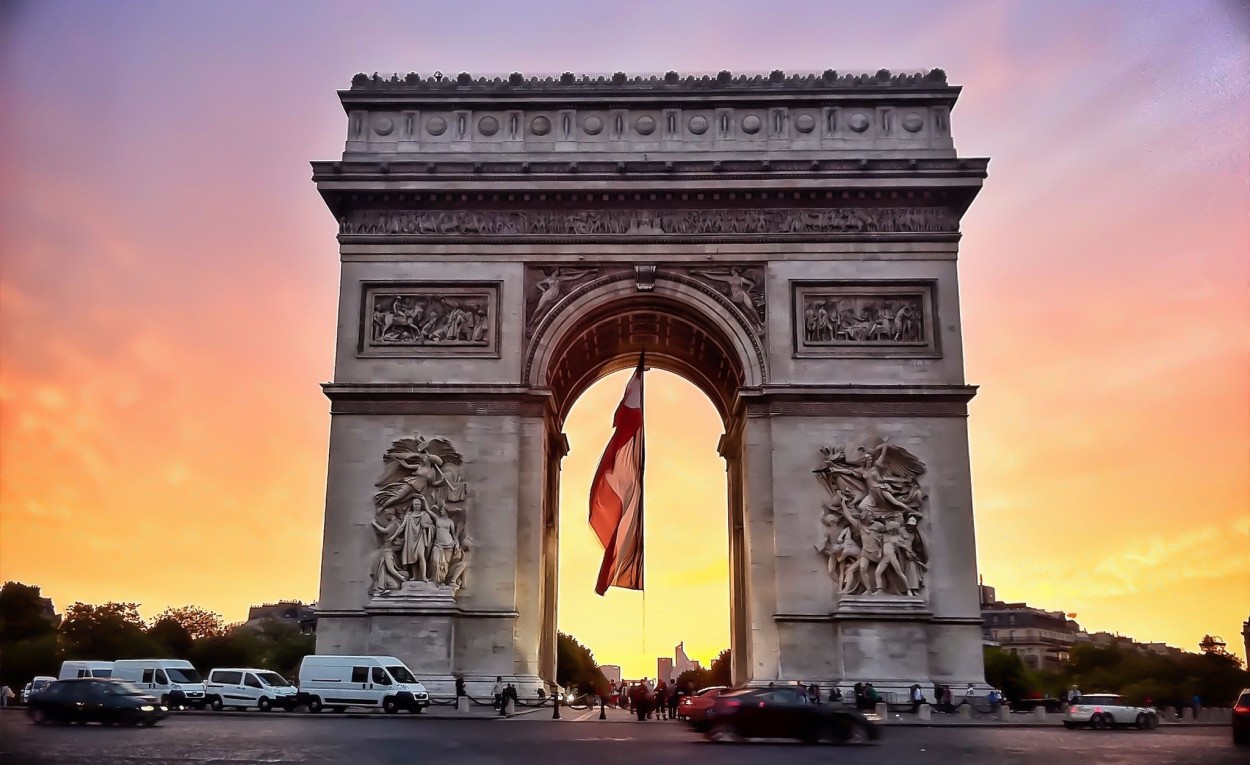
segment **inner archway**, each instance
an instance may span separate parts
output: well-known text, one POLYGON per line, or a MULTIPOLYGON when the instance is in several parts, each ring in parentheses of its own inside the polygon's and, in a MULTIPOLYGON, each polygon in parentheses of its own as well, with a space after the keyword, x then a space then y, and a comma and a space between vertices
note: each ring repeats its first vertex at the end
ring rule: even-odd
POLYGON ((644 542, 645 592, 611 589, 602 598, 592 591, 603 553, 585 518, 589 485, 612 428, 612 413, 632 372, 624 369, 599 379, 577 399, 564 423, 570 449, 561 466, 557 626, 592 649, 600 663, 620 664, 624 678, 655 677, 657 656, 673 656, 673 646, 683 641, 687 655, 707 665, 729 642, 729 579, 725 465, 715 449, 724 427, 718 412, 703 392, 680 376, 654 368, 646 374, 647 455, 644 542))
MULTIPOLYGON (((745 544, 743 532, 744 498, 739 390, 749 385, 758 385, 764 376, 762 365, 752 364, 758 341, 753 328, 715 293, 699 290, 678 278, 659 278, 644 291, 630 280, 610 276, 594 281, 562 302, 535 333, 529 364, 533 386, 550 391, 553 407, 549 415, 544 494, 542 625, 539 654, 540 674, 549 681, 555 678, 555 638, 559 611, 560 528, 572 528, 562 513, 562 494, 573 522, 584 524, 588 475, 562 493, 563 462, 571 444, 565 432, 573 406, 598 379, 633 367, 644 352, 648 370, 664 370, 687 381, 685 398, 706 398, 714 411, 707 429, 721 431, 717 447, 725 480, 719 506, 727 508, 723 527, 718 523, 704 531, 726 528, 729 582, 729 646, 733 651, 733 678, 745 678, 749 660, 745 544)), ((644 544, 655 541, 657 520, 674 511, 681 498, 648 496, 645 513, 644 544)), ((623 381, 594 395, 594 417, 609 428, 623 381)), ((578 459, 589 463, 585 470, 593 473, 607 430, 583 446, 578 459)), ((643 650, 644 634, 642 624, 624 634, 635 643, 634 654, 643 650)), ((656 452, 653 432, 649 434, 648 468, 654 478, 656 452)), ((646 573, 654 584, 657 561, 646 552, 646 573)), ((591 537, 582 547, 597 559, 599 546, 591 537)), ((642 621, 642 596, 638 596, 638 622, 642 621)), ((629 594, 613 596, 617 602, 628 602, 629 594)), ((654 409, 647 414, 649 427, 654 425, 654 409)), ((657 648, 646 644, 647 654, 657 648)))

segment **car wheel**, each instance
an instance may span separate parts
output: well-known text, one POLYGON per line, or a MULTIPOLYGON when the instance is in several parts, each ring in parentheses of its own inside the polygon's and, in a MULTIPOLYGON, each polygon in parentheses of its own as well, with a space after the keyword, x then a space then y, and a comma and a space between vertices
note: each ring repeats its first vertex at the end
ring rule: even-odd
POLYGON ((399 706, 396 700, 392 697, 387 697, 383 702, 383 711, 387 714, 396 714, 399 710, 399 706))
POLYGON ((307 704, 309 712, 314 713, 320 713, 323 708, 323 703, 319 697, 312 697, 307 704))
POLYGON ((1096 714, 1091 719, 1091 724, 1094 729, 1099 730, 1107 730, 1112 727, 1111 723, 1107 716, 1102 714, 1096 714))
POLYGON ((262 712, 267 712, 271 711, 272 707, 272 703, 269 699, 265 697, 261 697, 258 701, 257 705, 259 710, 262 712))
POLYGON ((28 715, 34 725, 43 725, 47 723, 47 714, 41 709, 28 709, 28 715))
POLYGON ((1145 713, 1139 713, 1136 719, 1135 724, 1136 727, 1141 730, 1148 730, 1151 728, 1150 721, 1150 716, 1145 713))
POLYGON ((1234 729, 1233 736, 1233 743, 1236 745, 1246 745, 1250 744, 1250 729, 1244 730, 1240 730, 1234 729))
POLYGON ((423 706, 413 706, 410 711, 414 714, 421 714, 425 708, 423 706))
POLYGON ((714 723, 704 737, 709 741, 717 743, 730 743, 740 740, 740 736, 734 726, 730 723, 725 721, 714 723))
POLYGON ((1073 722, 1069 721, 1063 721, 1063 726, 1065 729, 1072 730, 1076 728, 1077 724, 1073 722))
POLYGON ((224 706, 220 697, 212 697, 209 702, 209 706, 212 711, 216 712, 220 712, 223 710, 224 706))
POLYGON ((1159 726, 1160 722, 1159 718, 1157 714, 1152 713, 1148 715, 1148 725, 1151 730, 1155 729, 1159 726))
POLYGON ((331 710, 335 713, 341 713, 345 712, 346 708, 345 706, 334 706, 331 710))
POLYGON ((150 718, 152 719, 147 719, 142 721, 142 727, 153 727, 157 724, 158 720, 154 718, 150 718))
POLYGON ((857 722, 853 722, 850 726, 849 730, 844 733, 845 737, 842 741, 842 743, 854 745, 866 744, 870 738, 867 727, 857 722))

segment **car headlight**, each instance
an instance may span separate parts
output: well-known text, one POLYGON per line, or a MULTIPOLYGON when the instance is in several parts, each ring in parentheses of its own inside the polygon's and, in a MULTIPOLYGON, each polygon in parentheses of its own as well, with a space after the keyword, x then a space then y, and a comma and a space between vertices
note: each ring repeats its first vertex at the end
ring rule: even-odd
POLYGON ((147 712, 151 712, 156 711, 156 707, 152 705, 145 705, 138 708, 142 711, 147 712))

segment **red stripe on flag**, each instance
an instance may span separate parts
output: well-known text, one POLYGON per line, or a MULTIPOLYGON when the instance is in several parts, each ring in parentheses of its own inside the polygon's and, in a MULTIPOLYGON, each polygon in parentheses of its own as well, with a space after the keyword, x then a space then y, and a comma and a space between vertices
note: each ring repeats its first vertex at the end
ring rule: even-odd
POLYGON ((589 504, 589 522, 604 549, 604 556, 596 585, 596 592, 602 596, 610 586, 642 590, 642 484, 644 461, 643 412, 642 407, 642 360, 627 386, 614 416, 615 432, 606 447, 591 484, 589 504))

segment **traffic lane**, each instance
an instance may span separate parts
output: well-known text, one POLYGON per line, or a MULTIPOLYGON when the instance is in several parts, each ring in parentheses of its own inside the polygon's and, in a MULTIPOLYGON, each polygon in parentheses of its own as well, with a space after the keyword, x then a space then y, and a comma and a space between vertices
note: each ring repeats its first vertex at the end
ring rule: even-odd
POLYGON ((176 761, 191 763, 300 763, 349 761, 410 764, 416 759, 432 758, 467 765, 522 765, 590 761, 607 765, 637 765, 640 757, 650 765, 689 765, 692 761, 738 765, 783 761, 797 765, 839 763, 921 765, 959 763, 963 765, 1042 765, 1075 761, 1117 765, 1150 765, 1246 763, 1247 749, 1233 749, 1230 732, 1223 728, 1169 728, 1150 732, 1128 731, 1102 732, 1012 728, 887 728, 881 743, 859 747, 812 747, 789 743, 711 744, 674 722, 612 723, 536 720, 440 720, 411 717, 363 719, 289 717, 231 718, 208 715, 175 715, 156 728, 144 729, 91 726, 32 726, 20 714, 0 714, 0 761, 19 763, 97 762, 106 765, 176 761))

